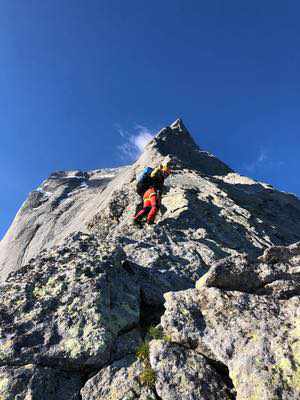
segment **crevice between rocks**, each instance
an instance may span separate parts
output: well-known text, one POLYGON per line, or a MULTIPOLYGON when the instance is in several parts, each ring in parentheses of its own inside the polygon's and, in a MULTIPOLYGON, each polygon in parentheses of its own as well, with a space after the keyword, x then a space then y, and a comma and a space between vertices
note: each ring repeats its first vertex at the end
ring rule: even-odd
POLYGON ((156 326, 156 325, 160 324, 160 322, 161 318, 165 311, 165 309, 163 305, 156 305, 158 304, 152 305, 150 304, 145 301, 144 298, 142 291, 141 290, 140 302, 141 300, 140 307, 140 320, 139 322, 143 337, 147 334, 148 329, 152 326, 156 326))
MULTIPOLYGON (((139 329, 143 340, 147 337, 148 331, 151 326, 155 326, 159 324, 161 317, 164 313, 165 309, 163 305, 152 305, 145 301, 142 289, 140 295, 140 317, 138 325, 131 326, 119 332, 118 337, 130 332, 131 330, 135 329, 139 329)), ((111 359, 100 368, 84 367, 79 371, 81 376, 82 380, 81 390, 89 379, 96 375, 101 369, 108 367, 112 363, 119 360, 110 358, 111 359)), ((128 271, 130 264, 125 262, 122 267, 128 272, 132 274, 132 270, 128 271)), ((154 395, 155 393, 156 400, 162 400, 160 396, 157 393, 155 388, 156 387, 152 388, 154 395)), ((81 394, 78 400, 82 400, 81 394)))

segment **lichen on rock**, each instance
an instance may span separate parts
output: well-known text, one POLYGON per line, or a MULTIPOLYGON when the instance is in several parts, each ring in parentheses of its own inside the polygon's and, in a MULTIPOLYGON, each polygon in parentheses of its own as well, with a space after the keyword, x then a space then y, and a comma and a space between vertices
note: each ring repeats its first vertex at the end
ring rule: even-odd
POLYGON ((195 352, 202 354, 226 365, 237 393, 237 399, 296 399, 300 396, 299 375, 300 371, 299 354, 300 332, 299 328, 300 314, 300 298, 295 290, 298 286, 299 274, 292 271, 298 271, 300 251, 298 244, 287 248, 269 250, 255 262, 246 262, 246 258, 236 257, 216 263, 198 285, 196 289, 166 295, 166 312, 162 318, 162 325, 165 334, 169 335, 173 341, 188 347, 195 352), (277 280, 291 283, 290 290, 287 294, 285 285, 276 286, 270 291, 269 285, 277 280), (274 253, 281 254, 275 262, 267 263, 268 254, 274 253), (252 276, 253 280, 249 281, 245 278, 252 276))
POLYGON ((10 276, 1 289, 2 299, 0 308, 1 328, 0 361, 1 365, 39 363, 44 365, 75 369, 80 369, 85 366, 92 367, 100 367, 110 360, 113 344, 121 332, 135 327, 139 321, 140 296, 139 285, 122 266, 125 256, 122 250, 112 244, 101 243, 91 235, 77 233, 66 239, 63 245, 43 253, 29 264, 10 276))

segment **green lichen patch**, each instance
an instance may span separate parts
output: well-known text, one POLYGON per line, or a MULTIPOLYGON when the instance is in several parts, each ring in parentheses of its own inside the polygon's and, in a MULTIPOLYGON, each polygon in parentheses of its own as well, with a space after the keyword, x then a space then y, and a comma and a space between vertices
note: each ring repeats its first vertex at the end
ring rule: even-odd
POLYGON ((113 344, 120 332, 138 324, 140 293, 139 286, 121 266, 125 256, 122 250, 114 245, 100 243, 93 235, 75 234, 69 237, 62 246, 43 253, 41 257, 34 259, 14 276, 9 278, 2 292, 0 308, 0 322, 3 337, 13 337, 10 341, 0 342, 0 358, 2 363, 14 362, 22 364, 33 363, 41 358, 44 363, 54 364, 69 368, 78 368, 85 365, 100 366, 108 361, 113 344))

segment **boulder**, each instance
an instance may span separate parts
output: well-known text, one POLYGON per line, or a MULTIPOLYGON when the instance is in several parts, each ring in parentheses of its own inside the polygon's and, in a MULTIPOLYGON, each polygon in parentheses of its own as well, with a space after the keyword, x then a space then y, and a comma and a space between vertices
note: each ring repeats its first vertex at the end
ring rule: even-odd
POLYGON ((129 356, 113 363, 107 367, 102 369, 99 373, 87 381, 81 391, 82 400, 156 400, 157 398, 153 389, 141 383, 140 379, 143 369, 142 363, 135 360, 134 356, 129 356))
POLYGON ((101 243, 91 235, 79 233, 70 236, 62 245, 49 251, 45 251, 17 272, 10 275, 6 282, 0 289, 1 300, 0 311, 1 330, 0 343, 0 365, 13 365, 40 364, 57 368, 79 370, 83 368, 97 368, 109 362, 115 341, 127 331, 135 328, 139 324, 140 310, 140 286, 123 267, 125 256, 121 248, 116 247, 112 244, 101 243))
POLYGON ((226 366, 236 391, 238 400, 298 399, 300 395, 299 377, 300 373, 300 329, 300 300, 298 290, 299 283, 300 247, 298 243, 286 248, 274 248, 267 250, 259 260, 247 264, 244 258, 237 257, 217 263, 198 283, 196 289, 166 294, 166 311, 162 319, 164 334, 170 336, 171 340, 226 366), (253 282, 245 282, 253 276, 253 282))
POLYGON ((217 398, 221 400, 226 400, 233 398, 231 390, 224 381, 222 377, 204 356, 174 343, 165 342, 161 340, 156 340, 151 342, 150 349, 150 359, 151 365, 156 375, 156 383, 155 385, 157 393, 162 400, 214 400, 217 398))

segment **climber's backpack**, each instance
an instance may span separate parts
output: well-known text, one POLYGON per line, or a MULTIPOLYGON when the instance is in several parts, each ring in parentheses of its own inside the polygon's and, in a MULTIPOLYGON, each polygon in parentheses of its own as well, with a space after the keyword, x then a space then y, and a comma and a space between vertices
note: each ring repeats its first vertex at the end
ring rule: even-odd
POLYGON ((147 189, 150 187, 151 183, 151 173, 153 170, 153 168, 149 167, 145 167, 142 172, 138 174, 136 179, 137 183, 136 189, 137 193, 141 196, 143 196, 147 189))

